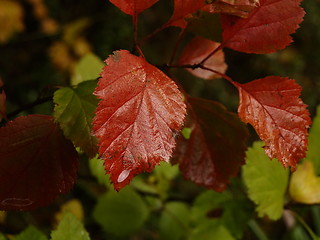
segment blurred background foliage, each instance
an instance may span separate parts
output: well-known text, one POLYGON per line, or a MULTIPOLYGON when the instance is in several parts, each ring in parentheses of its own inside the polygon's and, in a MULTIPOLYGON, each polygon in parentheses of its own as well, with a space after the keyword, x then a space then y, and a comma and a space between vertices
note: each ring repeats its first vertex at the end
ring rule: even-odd
MULTIPOLYGON (((71 193, 59 197, 48 207, 29 212, 0 212, 0 219, 0 239, 47 239, 52 229, 58 229, 50 234, 52 239, 89 239, 88 230, 91 239, 173 239, 310 239, 316 239, 311 237, 303 224, 292 224, 293 215, 286 211, 282 220, 272 221, 267 217, 257 219, 253 203, 246 197, 245 188, 241 179, 234 179, 225 193, 219 194, 204 189, 182 179, 177 166, 161 165, 151 174, 143 174, 135 178, 131 185, 117 194, 112 189, 99 159, 88 160, 83 154, 78 181, 71 193), (79 235, 69 235, 71 224, 79 235), (65 213, 71 212, 72 216, 65 213)), ((75 85, 82 81, 98 77, 104 59, 115 50, 122 49, 132 50, 132 27, 131 18, 120 11, 106 0, 0 0, 0 77, 4 84, 8 116, 12 118, 17 116, 35 113, 42 114, 52 114, 53 105, 50 101, 30 108, 22 107, 37 100, 52 96, 53 91, 60 86, 75 85)), ((275 53, 263 55, 245 54, 225 49, 228 76, 241 83, 271 75, 287 76, 296 80, 303 87, 302 96, 313 118, 320 100, 320 2, 316 0, 304 0, 302 5, 307 13, 301 27, 293 36, 294 42, 284 50, 275 53)), ((236 111, 238 104, 237 90, 226 81, 219 79, 207 81, 194 77, 182 69, 172 71, 190 95, 221 101, 230 111, 236 111)), ((174 27, 162 31, 145 42, 142 49, 146 57, 152 64, 161 65, 169 62, 179 31, 174 27)), ((142 39, 166 22, 173 10, 173 1, 162 0, 139 16, 139 38, 142 39)), ((297 210, 316 233, 320 235, 320 211, 318 206, 296 205, 297 210)), ((208 31, 199 23, 193 21, 186 36, 187 41, 196 33, 215 40, 219 40, 219 24, 207 25, 208 31)), ((211 16, 203 16, 206 21, 211 16)), ((253 133, 252 141, 257 139, 253 133)))

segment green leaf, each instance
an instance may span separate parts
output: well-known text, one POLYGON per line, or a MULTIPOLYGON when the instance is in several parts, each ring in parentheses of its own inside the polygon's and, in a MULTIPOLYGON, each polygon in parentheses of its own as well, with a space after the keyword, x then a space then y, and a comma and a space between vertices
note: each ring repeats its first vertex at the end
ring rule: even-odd
POLYGON ((95 108, 97 107, 98 99, 92 94, 98 82, 94 80, 92 81, 87 81, 80 84, 75 88, 66 87, 60 89, 55 92, 53 101, 56 105, 54 109, 54 115, 55 119, 60 125, 66 137, 73 141, 76 146, 81 148, 89 157, 94 157, 97 152, 97 141, 95 137, 91 134, 91 127, 92 119, 94 115, 95 108))
POLYGON ((51 240, 90 240, 89 234, 88 233, 85 229, 83 225, 72 213, 68 212, 66 212, 63 218, 59 224, 56 230, 51 233, 51 240))
POLYGON ((199 225, 198 228, 194 229, 189 239, 187 240, 221 240, 235 240, 235 239, 230 233, 220 222, 216 220, 217 221, 211 221, 204 224, 199 225))
POLYGON ((320 106, 318 106, 317 109, 317 114, 315 118, 313 119, 313 123, 310 129, 309 134, 309 140, 308 149, 306 157, 306 159, 312 161, 315 171, 316 175, 320 175, 320 149, 319 145, 320 141, 320 106))
POLYGON ((160 239, 167 240, 173 240, 186 239, 187 233, 188 235, 189 225, 189 220, 190 212, 188 208, 187 204, 186 204, 182 202, 168 202, 165 206, 164 210, 161 215, 159 225, 160 235, 160 239))
POLYGON ((199 195, 195 201, 192 210, 192 218, 195 225, 208 224, 213 221, 218 221, 222 225, 237 239, 241 239, 244 231, 250 218, 250 210, 249 203, 244 199, 240 198, 236 198, 230 194, 230 192, 226 191, 222 193, 219 193, 211 191, 206 191, 199 195))
POLYGON ((0 240, 7 240, 7 239, 1 232, 0 235, 0 240))
POLYGON ((75 67, 74 73, 72 77, 71 82, 72 85, 76 85, 82 82, 87 80, 91 80, 95 79, 99 77, 99 74, 104 66, 105 65, 101 59, 94 54, 93 53, 89 53, 82 57, 75 67))
POLYGON ((89 160, 89 167, 91 172, 96 178, 97 179, 99 184, 109 186, 107 187, 111 186, 110 182, 109 175, 106 175, 105 168, 104 170, 103 160, 96 157, 89 160))
POLYGON ((127 236, 131 234, 140 229, 146 220, 148 216, 149 212, 143 199, 133 190, 129 186, 119 192, 116 192, 112 190, 101 196, 98 200, 98 202, 94 209, 93 214, 94 219, 107 231, 117 236, 127 236))
POLYGON ((279 219, 282 214, 286 191, 288 183, 288 178, 289 174, 288 170, 283 168, 281 164, 276 159, 270 160, 264 152, 262 142, 255 142, 252 147, 247 152, 247 164, 243 168, 243 178, 248 190, 249 198, 257 204, 256 210, 259 216, 267 215, 270 219, 275 220, 279 219))
MULTIPOLYGON (((46 240, 48 239, 43 233, 33 226, 30 226, 27 228, 22 232, 13 239, 15 240, 46 240)), ((0 239, 1 240, 1 236, 0 239)), ((5 239, 4 237, 3 239, 5 239)))

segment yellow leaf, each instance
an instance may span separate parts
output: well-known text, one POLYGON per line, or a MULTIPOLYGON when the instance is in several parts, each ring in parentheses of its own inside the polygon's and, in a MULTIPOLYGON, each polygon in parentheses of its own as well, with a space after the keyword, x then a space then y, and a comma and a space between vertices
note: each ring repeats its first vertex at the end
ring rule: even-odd
POLYGON ((67 202, 62 205, 60 211, 55 214, 55 218, 57 222, 59 222, 61 221, 63 217, 65 212, 71 212, 75 217, 81 221, 83 221, 84 217, 84 214, 83 207, 80 201, 76 199, 73 199, 67 202))
POLYGON ((304 161, 298 168, 296 172, 293 173, 291 178, 289 188, 289 192, 293 200, 300 203, 309 204, 315 204, 320 203, 320 177, 315 176, 314 168, 312 162, 308 161, 304 161))
POLYGON ((20 4, 19 5, 16 1, 10 0, 0 0, 0 30, 1 28, 0 35, 0 43, 4 43, 8 41, 11 37, 11 36, 17 32, 21 32, 24 28, 23 21, 23 10, 20 4))

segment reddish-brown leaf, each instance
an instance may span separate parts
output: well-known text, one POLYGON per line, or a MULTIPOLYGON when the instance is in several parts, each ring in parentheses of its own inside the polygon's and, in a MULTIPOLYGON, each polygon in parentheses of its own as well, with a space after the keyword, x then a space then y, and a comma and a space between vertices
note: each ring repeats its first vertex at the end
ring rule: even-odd
POLYGON ((205 0, 175 0, 174 3, 174 10, 173 14, 170 19, 164 26, 166 27, 171 26, 175 26, 183 28, 185 28, 187 25, 185 18, 190 17, 191 17, 191 14, 199 10, 204 6, 205 6, 205 0))
POLYGON ((223 191, 226 187, 231 177, 236 175, 240 167, 244 162, 246 146, 245 142, 248 136, 248 132, 246 127, 235 114, 227 111, 224 106, 217 102, 195 98, 188 98, 192 106, 188 119, 187 127, 191 127, 191 134, 189 139, 180 137, 175 153, 175 158, 179 160, 181 170, 184 177, 198 184, 217 191, 223 191))
MULTIPOLYGON (((221 44, 201 37, 195 37, 185 48, 182 53, 179 60, 179 64, 184 65, 190 64, 191 65, 199 63, 212 52, 221 44)), ((204 63, 204 66, 224 74, 227 68, 227 65, 224 60, 224 54, 222 50, 219 50, 204 63)), ((219 78, 220 76, 210 71, 198 68, 193 70, 194 69, 186 68, 190 73, 200 78, 209 79, 219 78)))
POLYGON ((213 3, 207 5, 201 10, 207 11, 211 13, 221 13, 238 16, 243 18, 247 18, 248 17, 250 12, 259 5, 259 0, 216 0, 218 1, 213 1, 213 3))
POLYGON ((299 7, 301 0, 261 0, 260 5, 251 12, 247 18, 241 18, 233 16, 224 15, 222 18, 222 26, 224 30, 223 35, 223 45, 238 51, 249 53, 259 53, 261 54, 274 52, 284 48, 292 42, 290 34, 294 33, 303 19, 305 13, 303 9, 299 7))
POLYGON ((260 137, 265 143, 265 151, 269 158, 276 158, 282 163, 284 167, 291 166, 294 170, 299 160, 305 157, 305 153, 307 149, 308 135, 307 130, 311 122, 306 106, 299 97, 302 88, 293 80, 282 77, 271 76, 265 78, 256 80, 245 84, 237 84, 240 94, 240 104, 238 110, 240 118, 245 122, 251 124, 255 129, 260 137))
POLYGON ((140 13, 149 8, 154 4, 160 0, 110 0, 110 2, 120 9, 122 11, 127 14, 132 16, 140 14, 140 13))
MULTIPOLYGON (((6 95, 3 89, 0 94, 0 122, 3 118, 6 119, 7 119, 6 112, 6 103, 5 105, 6 99, 6 95)), ((1 79, 0 80, 0 89, 2 88, 4 84, 3 83, 1 79)))
POLYGON ((62 132, 54 121, 51 116, 41 115, 31 115, 23 117, 19 117, 9 123, 4 127, 0 128, 0 210, 29 210, 49 204, 58 194, 68 192, 74 184, 78 167, 78 156, 71 142, 64 137, 62 132))
POLYGON ((174 131, 179 129, 183 123, 186 110, 182 95, 174 82, 158 69, 146 62, 144 58, 135 56, 124 50, 117 51, 106 60, 107 65, 103 70, 95 94, 101 99, 98 106, 93 124, 93 130, 99 141, 99 151, 101 156, 105 161, 105 166, 116 189, 118 190, 125 186, 136 175, 144 171, 151 171, 155 165, 162 161, 169 161, 175 144, 174 131))

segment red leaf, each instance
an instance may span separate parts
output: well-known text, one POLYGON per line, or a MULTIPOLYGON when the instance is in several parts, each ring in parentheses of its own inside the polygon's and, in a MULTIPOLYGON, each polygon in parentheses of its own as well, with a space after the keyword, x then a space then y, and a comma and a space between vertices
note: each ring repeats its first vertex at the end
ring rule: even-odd
POLYGON ((238 16, 243 18, 247 18, 248 17, 250 12, 259 5, 259 0, 218 0, 216 1, 215 1, 211 4, 206 5, 202 10, 207 11, 211 13, 221 13, 238 16))
POLYGON ((95 93, 101 100, 96 111, 96 116, 93 123, 93 130, 99 141, 99 150, 100 154, 105 160, 105 167, 110 176, 116 190, 118 190, 125 186, 136 175, 144 171, 151 171, 161 160, 169 162, 175 143, 173 131, 178 130, 183 123, 186 110, 182 98, 182 96, 174 82, 158 69, 146 62, 144 58, 135 56, 124 50, 117 51, 106 60, 107 66, 104 68, 95 93))
POLYGON ((175 0, 174 3, 174 11, 172 16, 168 22, 164 25, 166 27, 171 26, 175 26, 179 27, 184 28, 188 25, 185 19, 186 18, 191 16, 191 14, 199 10, 204 6, 205 6, 205 0, 175 0))
POLYGON ((222 26, 224 30, 223 35, 223 45, 238 51, 249 53, 261 53, 261 54, 274 52, 284 48, 292 42, 290 34, 294 33, 303 19, 305 13, 303 9, 299 7, 301 0, 260 0, 260 6, 254 9, 246 19, 242 18, 224 15, 222 18, 222 26))
POLYGON ((0 128, 0 140, 1 144, 0 151, 0 210, 29 210, 49 204, 58 194, 68 192, 74 184, 78 167, 78 155, 74 148, 72 143, 63 136, 62 132, 54 122, 52 117, 43 115, 28 115, 30 116, 19 117, 9 123, 4 127, 0 128))
MULTIPOLYGON (((184 65, 190 64, 191 65, 199 63, 212 52, 221 44, 199 37, 195 37, 184 49, 179 60, 179 64, 184 65)), ((222 50, 219 50, 203 64, 206 67, 215 70, 221 73, 225 73, 227 66, 224 60, 224 54, 222 50)), ((200 68, 192 70, 193 69, 188 68, 187 71, 196 76, 200 78, 206 79, 210 79, 219 78, 220 76, 210 71, 201 69, 200 68)))
POLYGON ((188 140, 181 137, 176 149, 175 156, 178 160, 180 164, 180 168, 184 177, 198 184, 217 191, 223 191, 226 187, 231 177, 236 175, 240 167, 244 162, 246 146, 245 142, 248 136, 248 132, 246 127, 235 114, 227 111, 224 106, 217 102, 195 98, 190 98, 189 102, 193 105, 189 115, 189 122, 187 126, 191 128, 191 134, 188 140))
POLYGON ((265 151, 269 158, 276 158, 282 163, 284 167, 291 166, 294 170, 299 160, 305 157, 305 153, 307 149, 308 138, 307 137, 308 133, 307 130, 311 122, 306 106, 299 97, 302 88, 293 80, 282 77, 271 76, 244 84, 237 84, 240 94, 240 104, 238 110, 240 118, 245 122, 251 124, 255 129, 262 140, 265 141, 265 151))
POLYGON ((122 11, 127 14, 132 16, 140 14, 140 13, 149 8, 159 0, 110 0, 110 2, 120 9, 122 11))

